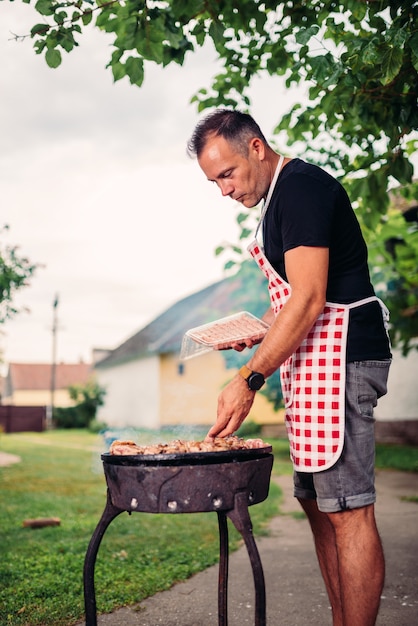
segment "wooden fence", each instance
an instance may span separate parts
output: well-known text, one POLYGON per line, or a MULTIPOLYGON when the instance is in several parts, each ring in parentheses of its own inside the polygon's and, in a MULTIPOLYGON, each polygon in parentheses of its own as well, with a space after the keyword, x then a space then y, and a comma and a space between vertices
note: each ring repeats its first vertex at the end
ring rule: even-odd
POLYGON ((29 431, 34 432, 43 432, 46 428, 46 414, 47 408, 44 406, 26 406, 0 405, 0 430, 6 433, 12 433, 29 431))

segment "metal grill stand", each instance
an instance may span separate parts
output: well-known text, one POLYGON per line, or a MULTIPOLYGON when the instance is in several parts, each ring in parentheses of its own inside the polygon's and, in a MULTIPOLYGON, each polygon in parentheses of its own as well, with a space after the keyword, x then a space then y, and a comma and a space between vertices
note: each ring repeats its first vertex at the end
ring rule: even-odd
POLYGON ((175 465, 169 460, 141 463, 134 457, 114 457, 102 455, 108 488, 106 505, 100 520, 92 536, 86 553, 84 565, 84 593, 86 626, 97 626, 97 612, 94 579, 95 563, 100 544, 109 525, 122 512, 186 513, 216 511, 218 518, 220 550, 218 589, 218 626, 228 626, 227 608, 228 600, 228 570, 229 558, 227 517, 231 520, 245 542, 252 569, 255 591, 255 626, 266 626, 266 606, 264 574, 260 557, 253 535, 248 506, 262 501, 267 497, 273 459, 273 454, 260 454, 249 460, 245 456, 239 461, 232 457, 223 463, 210 463, 202 464, 188 456, 188 465, 177 459, 175 465))

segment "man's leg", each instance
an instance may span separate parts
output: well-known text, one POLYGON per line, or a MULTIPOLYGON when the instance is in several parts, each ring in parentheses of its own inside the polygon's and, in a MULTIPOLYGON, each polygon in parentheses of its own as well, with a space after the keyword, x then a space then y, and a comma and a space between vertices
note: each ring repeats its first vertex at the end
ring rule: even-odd
POLYGON ((384 578, 384 556, 376 525, 374 513, 375 492, 374 483, 374 465, 375 451, 373 410, 378 400, 386 391, 386 384, 390 361, 366 361, 347 364, 346 381, 346 402, 344 447, 340 457, 334 465, 323 471, 314 473, 294 472, 295 494, 308 516, 314 536, 318 558, 332 607, 334 626, 373 626, 376 620, 384 578))
POLYGON ((322 513, 318 509, 315 501, 299 500, 307 515, 313 532, 318 559, 333 611, 333 626, 373 626, 376 621, 384 579, 384 556, 374 517, 374 505, 335 513, 322 513))
POLYGON ((300 503, 308 518, 313 534, 317 556, 320 568, 325 584, 331 606, 333 619, 333 626, 344 626, 339 575, 338 558, 334 528, 329 519, 327 514, 319 511, 315 500, 299 499, 300 503))
POLYGON ((374 626, 377 616, 384 582, 385 568, 383 549, 376 525, 374 511, 374 504, 368 506, 338 513, 329 513, 328 516, 334 528, 338 558, 340 587, 342 602, 344 626, 374 626))

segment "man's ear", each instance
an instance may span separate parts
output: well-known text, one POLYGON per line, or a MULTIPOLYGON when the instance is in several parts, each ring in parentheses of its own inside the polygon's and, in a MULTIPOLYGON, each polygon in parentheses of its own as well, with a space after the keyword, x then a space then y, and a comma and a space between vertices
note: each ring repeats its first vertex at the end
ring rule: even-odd
POLYGON ((256 137, 255 137, 249 141, 249 152, 256 156, 260 161, 264 160, 266 152, 266 148, 264 143, 260 138, 256 137))

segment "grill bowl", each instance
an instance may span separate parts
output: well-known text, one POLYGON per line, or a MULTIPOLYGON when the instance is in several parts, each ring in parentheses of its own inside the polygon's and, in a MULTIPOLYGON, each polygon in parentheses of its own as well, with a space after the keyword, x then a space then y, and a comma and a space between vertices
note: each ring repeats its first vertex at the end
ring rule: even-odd
POLYGON ((209 452, 145 455, 112 455, 108 453, 102 454, 105 477, 113 505, 122 510, 155 513, 186 513, 230 510, 234 508, 235 493, 245 491, 249 506, 265 500, 268 494, 273 458, 271 445, 263 448, 209 452))

